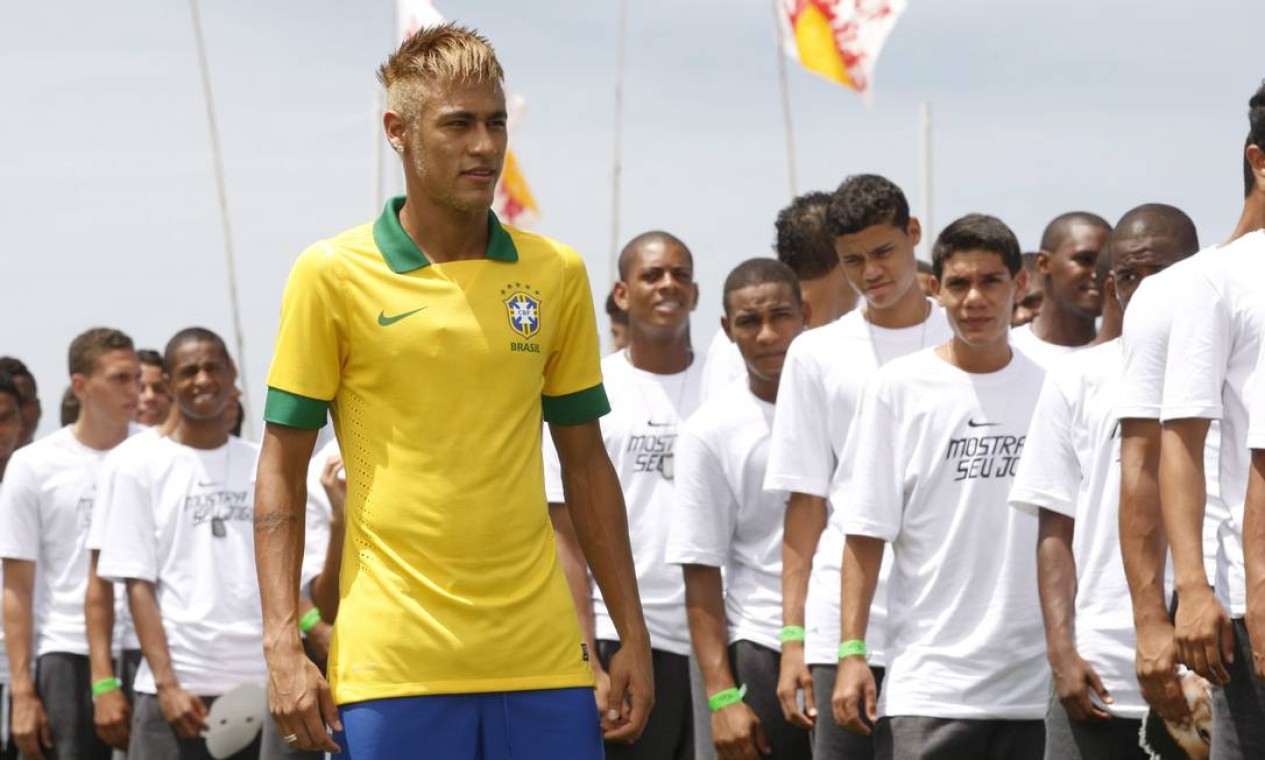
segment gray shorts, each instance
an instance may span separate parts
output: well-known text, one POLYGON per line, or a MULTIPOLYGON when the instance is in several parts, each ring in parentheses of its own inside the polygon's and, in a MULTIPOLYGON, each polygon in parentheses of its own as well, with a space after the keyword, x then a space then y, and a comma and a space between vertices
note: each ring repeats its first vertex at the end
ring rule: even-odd
POLYGON ((776 692, 780 666, 780 652, 749 641, 740 640, 729 646, 729 655, 732 669, 736 680, 747 687, 746 702, 761 722, 773 757, 779 760, 810 760, 813 756, 810 732, 785 721, 776 692))
POLYGON ((97 736, 93 719, 93 708, 91 694, 91 677, 88 656, 53 652, 38 657, 36 661, 36 688, 45 710, 53 738, 53 747, 44 751, 45 760, 110 760, 113 750, 97 736))
POLYGON ((1058 697, 1052 697, 1045 721, 1045 760, 1150 760, 1149 753, 1142 748, 1139 735, 1142 720, 1116 717, 1106 721, 1082 722, 1071 720, 1058 697))
MULTIPOLYGON (((832 700, 837 670, 835 665, 811 665, 810 670, 813 680, 814 703, 818 713, 813 734, 813 757, 846 760, 872 760, 875 756, 873 737, 854 734, 840 727, 834 720, 832 700)), ((871 667, 876 687, 876 695, 881 693, 885 671, 883 667, 871 667)))
POLYGON ((1234 661, 1226 666, 1231 680, 1226 686, 1213 689, 1212 759, 1217 760, 1254 760, 1265 757, 1265 688, 1254 675, 1250 638, 1243 618, 1233 619, 1234 636, 1234 661))
MULTIPOLYGON (((129 760, 213 760, 206 747, 205 739, 181 739, 162 714, 158 699, 155 695, 139 693, 135 695, 133 707, 133 722, 128 756, 129 760)), ((252 745, 232 756, 230 760, 257 760, 260 756, 261 737, 257 737, 252 745)), ((208 708, 215 702, 215 697, 201 697, 208 708)), ((273 722, 269 718, 264 726, 273 722)))
POLYGON ((875 756, 881 760, 1041 760, 1044 753, 1044 720, 953 719, 912 716, 881 717, 874 732, 875 756))
MULTIPOLYGON (((655 704, 641 737, 634 744, 605 743, 606 760, 695 760, 694 722, 689 660, 687 656, 651 649, 654 677, 655 704)), ((604 668, 609 668, 610 659, 619 648, 618 641, 599 640, 597 644, 599 658, 604 668)))

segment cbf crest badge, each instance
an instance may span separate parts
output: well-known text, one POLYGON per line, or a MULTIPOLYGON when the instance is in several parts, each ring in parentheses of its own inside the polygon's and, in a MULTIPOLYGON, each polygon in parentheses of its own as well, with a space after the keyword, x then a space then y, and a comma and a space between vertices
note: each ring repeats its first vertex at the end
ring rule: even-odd
POLYGON ((540 320, 541 304, 538 291, 534 295, 529 291, 530 287, 516 283, 519 289, 514 290, 503 302, 507 309, 507 315, 511 329, 525 339, 532 339, 540 330, 540 320))

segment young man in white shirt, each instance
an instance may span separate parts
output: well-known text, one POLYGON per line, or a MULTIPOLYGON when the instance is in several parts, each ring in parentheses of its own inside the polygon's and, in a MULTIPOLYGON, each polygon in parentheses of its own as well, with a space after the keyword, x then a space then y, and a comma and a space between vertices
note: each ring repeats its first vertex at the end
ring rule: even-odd
POLYGON ((666 561, 683 566, 691 638, 706 690, 711 717, 711 735, 719 757, 754 757, 761 753, 788 760, 811 758, 809 731, 784 721, 776 692, 779 661, 781 540, 783 493, 763 490, 770 432, 780 374, 790 342, 805 328, 807 305, 801 301, 797 278, 787 265, 771 259, 751 259, 734 268, 723 285, 724 332, 739 347, 748 375, 717 394, 690 417, 683 426, 677 448, 676 506, 670 518, 666 561))
MULTIPOLYGON (((668 522, 674 506, 675 450, 679 426, 699 405, 703 363, 696 360, 689 343, 689 316, 697 305, 698 288, 693 279, 693 257, 686 245, 670 233, 653 231, 636 236, 624 247, 619 259, 620 280, 613 291, 617 304, 629 315, 629 346, 602 360, 602 379, 613 411, 600 420, 603 440, 624 492, 633 558, 645 621, 650 634, 654 672, 655 706, 640 738, 631 744, 606 742, 606 757, 612 760, 681 760, 694 757, 694 732, 689 661, 690 641, 685 606, 685 588, 679 569, 665 562, 668 522)), ((556 451, 547 435, 544 442, 546 494, 555 528, 559 553, 586 638, 597 650, 592 662, 598 682, 597 704, 606 705, 605 669, 620 646, 618 633, 600 593, 591 588, 565 501, 556 451)))
POLYGON ((1251 638, 1244 619, 1247 609, 1243 533, 1244 503, 1250 468, 1247 445, 1248 414, 1246 405, 1265 325, 1265 232, 1259 231, 1265 224, 1265 85, 1250 99, 1250 133, 1245 151, 1247 196, 1237 232, 1255 228, 1211 256, 1202 257, 1184 279, 1186 287, 1173 319, 1164 381, 1160 473, 1163 521, 1171 545, 1178 602, 1175 623, 1177 659, 1221 688, 1214 690, 1213 756, 1220 758, 1253 758, 1265 755, 1265 690, 1252 676, 1251 638), (1204 455, 1211 420, 1220 421, 1219 490, 1231 513, 1218 531, 1219 551, 1215 594, 1202 560, 1206 497, 1204 455))
MULTIPOLYGON (((830 516, 832 510, 847 509, 847 503, 827 503, 833 473, 850 431, 865 382, 887 361, 945 341, 951 334, 942 309, 924 296, 917 283, 917 262, 914 251, 922 236, 918 220, 911 217, 905 195, 894 183, 877 175, 859 175, 847 178, 833 194, 828 216, 844 274, 863 299, 863 307, 822 328, 805 332, 791 344, 780 381, 777 413, 774 419, 765 488, 790 493, 785 510, 782 577, 782 657, 778 695, 786 719, 813 732, 816 756, 852 759, 872 756, 872 741, 844 732, 828 718, 834 685, 840 597, 839 566, 844 536, 830 516)), ((876 650, 872 664, 881 681, 885 591, 879 590, 871 638, 876 650)))
POLYGON ((1095 277, 1096 264, 1112 230, 1107 221, 1092 213, 1079 211, 1062 214, 1050 222, 1043 233, 1037 261, 1043 292, 1042 306, 1031 322, 1014 330, 1011 343, 1043 366, 1048 366, 1060 356, 1089 345, 1096 336, 1096 321, 1102 312, 1103 295, 1095 277))
MULTIPOLYGON (((106 520, 98 562, 98 575, 109 580, 126 581, 130 606, 144 657, 135 685, 136 696, 129 757, 138 760, 180 760, 209 757, 204 738, 209 708, 216 698, 241 684, 265 684, 261 611, 253 555, 253 495, 257 447, 226 434, 223 414, 232 397, 234 374, 223 340, 208 330, 190 327, 173 336, 165 351, 173 399, 179 411, 167 436, 154 439, 144 458, 129 457, 115 469, 105 510, 106 520)), ((252 758, 258 756, 260 741, 233 757, 252 758)), ((260 714, 256 719, 265 729, 273 723, 260 714)))
MULTIPOLYGON (((17 449, 22 448, 32 442, 42 414, 42 406, 39 398, 37 384, 33 375, 24 363, 15 357, 3 356, 0 360, 0 372, 8 373, 20 396, 20 405, 19 410, 21 427, 18 438, 17 449)), ((10 457, 2 457, 0 461, 0 480, 2 478, 10 457)))
MULTIPOLYGON (((788 266, 799 279, 802 302, 807 305, 808 329, 830 324, 853 310, 860 298, 846 276, 834 246, 834 236, 829 219, 830 193, 809 192, 794 199, 790 205, 780 211, 775 222, 776 234, 774 249, 778 260, 788 266)), ((717 332, 709 348, 704 373, 704 398, 708 399, 740 378, 747 378, 747 368, 736 346, 722 330, 717 332)))
MULTIPOLYGON (((7 461, 17 447, 21 426, 20 407, 21 401, 19 392, 8 372, 0 371, 0 461, 7 461)), ((2 716, 7 716, 11 697, 9 690, 10 675, 2 625, 0 625, 0 760, 17 760, 17 745, 11 741, 8 720, 2 716)), ((3 589, 3 573, 0 565, 0 589, 3 589)), ((0 470, 0 489, 2 489, 3 474, 0 470)))
POLYGON ((106 453, 129 436, 138 396, 140 368, 131 338, 116 329, 96 328, 78 335, 70 345, 68 362, 72 387, 82 409, 78 421, 14 453, 0 493, 0 557, 4 558, 4 619, 14 698, 13 733, 20 750, 29 757, 107 759, 111 751, 93 729, 92 693, 118 688, 114 679, 93 683, 90 679, 87 641, 83 623, 83 601, 88 575, 88 554, 84 544, 94 500, 97 470, 106 453))
MULTIPOLYGON (((1046 718, 1045 760, 1149 760, 1138 739, 1148 708, 1135 677, 1135 636, 1119 539, 1120 437, 1115 405, 1125 366, 1119 338, 1088 349, 1050 369, 1039 397, 1010 496, 1012 506, 1039 513, 1037 566, 1047 653, 1055 689, 1046 718)), ((1170 205, 1148 204, 1129 211, 1119 220, 1104 256, 1111 271, 1106 289, 1125 310, 1140 281, 1199 251, 1196 228, 1187 215, 1170 205)))
POLYGON ((1018 242, 1008 227, 994 217, 972 214, 952 222, 939 236, 932 252, 939 297, 955 333, 947 343, 888 363, 868 385, 838 479, 848 501, 836 512, 847 536, 843 559, 843 608, 833 717, 848 730, 875 736, 876 757, 909 760, 950 757, 1003 759, 1040 757, 1044 743, 1043 717, 1048 701, 1048 675, 1044 661, 1034 552, 1037 518, 1008 507, 1006 501, 1044 373, 1039 366, 1009 345, 1011 313, 1025 286, 1018 242), (886 544, 891 543, 893 559, 888 598, 887 671, 877 705, 875 679, 866 660, 868 623, 886 544))
POLYGON ((137 352, 141 365, 141 388, 136 418, 136 423, 149 427, 159 425, 166 421, 171 409, 171 398, 167 389, 167 379, 162 357, 157 351, 150 349, 141 349, 137 352))

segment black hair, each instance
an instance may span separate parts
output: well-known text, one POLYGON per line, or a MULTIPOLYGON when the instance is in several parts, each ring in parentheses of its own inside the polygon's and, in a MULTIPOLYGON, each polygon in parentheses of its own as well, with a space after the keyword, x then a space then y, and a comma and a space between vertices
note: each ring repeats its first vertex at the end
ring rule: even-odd
POLYGON ((614 286, 605 299, 605 311, 612 323, 628 326, 629 322, 628 312, 620 308, 615 299, 614 294, 614 286))
POLYGON ((904 194, 898 186, 882 176, 870 174, 848 176, 833 193, 829 209, 829 220, 835 236, 856 233, 871 226, 889 224, 906 231, 910 217, 909 205, 904 194))
POLYGON ((1059 215, 1047 225, 1042 235, 1040 246, 1042 251, 1049 253, 1056 251, 1066 240, 1075 224, 1086 224, 1103 228, 1110 232, 1112 228, 1109 222, 1100 216, 1091 212, 1081 211, 1074 211, 1059 215))
POLYGON ((16 403, 20 406, 21 402, 20 394, 11 374, 5 370, 0 370, 0 394, 6 394, 10 395, 14 398, 16 403))
POLYGON ((1012 230, 1003 222, 995 217, 982 214, 969 214, 954 221, 942 230, 933 247, 932 260, 934 274, 937 279, 942 279, 945 261, 956 253, 973 250, 982 250, 997 253, 1013 277, 1022 269, 1022 255, 1018 241, 1012 230))
POLYGON ((139 349, 136 351, 138 360, 142 365, 155 366, 166 372, 165 362, 163 356, 157 351, 153 349, 139 349))
POLYGON ((200 327, 188 327, 177 332, 168 342, 164 350, 164 363, 167 371, 171 371, 174 367, 175 352, 187 342, 208 342, 217 346, 222 353, 224 358, 230 367, 234 366, 225 343, 219 335, 208 329, 200 327))
MULTIPOLYGON (((1144 236, 1160 236, 1172 238, 1178 253, 1184 258, 1194 254, 1200 249, 1197 230, 1193 221, 1185 212, 1171 205, 1158 203, 1147 203, 1131 209, 1120 218, 1112 235, 1112 241, 1144 236)), ((1114 259, 1114 249, 1111 256, 1100 256, 1100 261, 1105 258, 1110 260, 1114 259)))
POLYGON ((775 222, 776 236, 774 247, 778 261, 788 266, 800 280, 812 280, 826 276, 839 265, 839 258, 834 246, 834 234, 829 219, 831 195, 820 191, 803 194, 797 197, 786 207, 779 212, 775 222))
POLYGON ((933 268, 930 262, 925 261, 921 259, 916 259, 916 271, 920 274, 934 274, 933 268))
POLYGON ((724 282, 722 298, 722 302, 726 316, 730 314, 729 296, 732 292, 748 287, 771 283, 783 284, 787 286, 795 303, 802 306, 802 296, 795 272, 786 264, 778 260, 766 258, 752 258, 741 263, 731 271, 724 282))
POLYGON ((38 387, 34 377, 25 364, 20 360, 14 357, 8 356, 4 356, 0 358, 0 371, 9 375, 11 382, 18 377, 25 377, 30 379, 33 389, 37 392, 38 387))
POLYGON ((687 255, 692 266, 693 262, 693 256, 688 246, 676 236, 668 232, 660 230, 652 230, 633 237, 622 249, 618 261, 618 273, 621 281, 626 281, 634 261, 642 246, 649 243, 660 243, 666 246, 673 245, 680 247, 687 255))
POLYGON ((60 406, 60 423, 63 427, 75 423, 79 416, 81 407, 79 399, 74 393, 72 387, 68 386, 64 391, 60 406))
POLYGON ((230 435, 240 438, 242 434, 245 417, 245 413, 244 406, 239 396, 229 401, 237 407, 237 419, 234 426, 230 431, 230 435))
POLYGON ((1249 132, 1244 145, 1243 166, 1245 189, 1245 197, 1250 196, 1257 183, 1253 169, 1246 156, 1246 147, 1254 145, 1265 152, 1265 80, 1249 100, 1248 120, 1249 124, 1249 132))
POLYGON ((1185 750, 1170 733, 1165 721, 1152 708, 1144 718, 1139 733, 1139 745, 1154 758, 1183 758, 1188 757, 1185 750))

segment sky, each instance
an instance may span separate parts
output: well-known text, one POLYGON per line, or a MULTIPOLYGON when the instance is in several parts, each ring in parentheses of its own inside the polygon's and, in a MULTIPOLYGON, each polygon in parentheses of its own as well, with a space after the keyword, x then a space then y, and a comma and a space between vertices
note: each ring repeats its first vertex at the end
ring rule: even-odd
MULTIPOLYGON (((990 212, 1012 225, 1025 249, 1035 248, 1045 223, 1060 213, 1083 208, 1113 220, 1141 202, 1170 202, 1191 214, 1206 245, 1229 235, 1242 203, 1241 155, 1248 99, 1265 76, 1256 23, 1260 0, 1021 0, 911 0, 876 65, 872 110, 853 93, 790 64, 788 75, 799 192, 834 189, 850 173, 881 172, 902 186, 922 217, 918 109, 927 101, 933 110, 931 227, 936 230, 965 212, 990 212)), ((118 326, 144 347, 161 348, 176 329, 201 324, 233 340, 228 280, 207 123, 187 2, 23 2, 0 6, 0 353, 22 357, 36 374, 45 411, 40 433, 55 429, 70 339, 89 326, 118 326)), ((246 349, 242 384, 260 415, 282 291, 293 259, 310 243, 376 217, 376 69, 394 45, 392 0, 276 0, 242 3, 203 1, 200 6, 223 154, 246 349)), ((769 0, 637 0, 629 3, 618 240, 655 228, 670 230, 692 247, 702 296, 692 327, 696 345, 704 348, 719 325, 721 283, 729 270, 747 257, 770 255, 775 214, 791 200, 773 21, 769 0)), ((585 256, 599 308, 611 281, 611 196, 618 0, 436 0, 442 14, 487 33, 527 111, 510 140, 542 211, 534 230, 571 244, 585 256)), ((398 168, 387 155, 383 188, 399 187, 398 168)))

